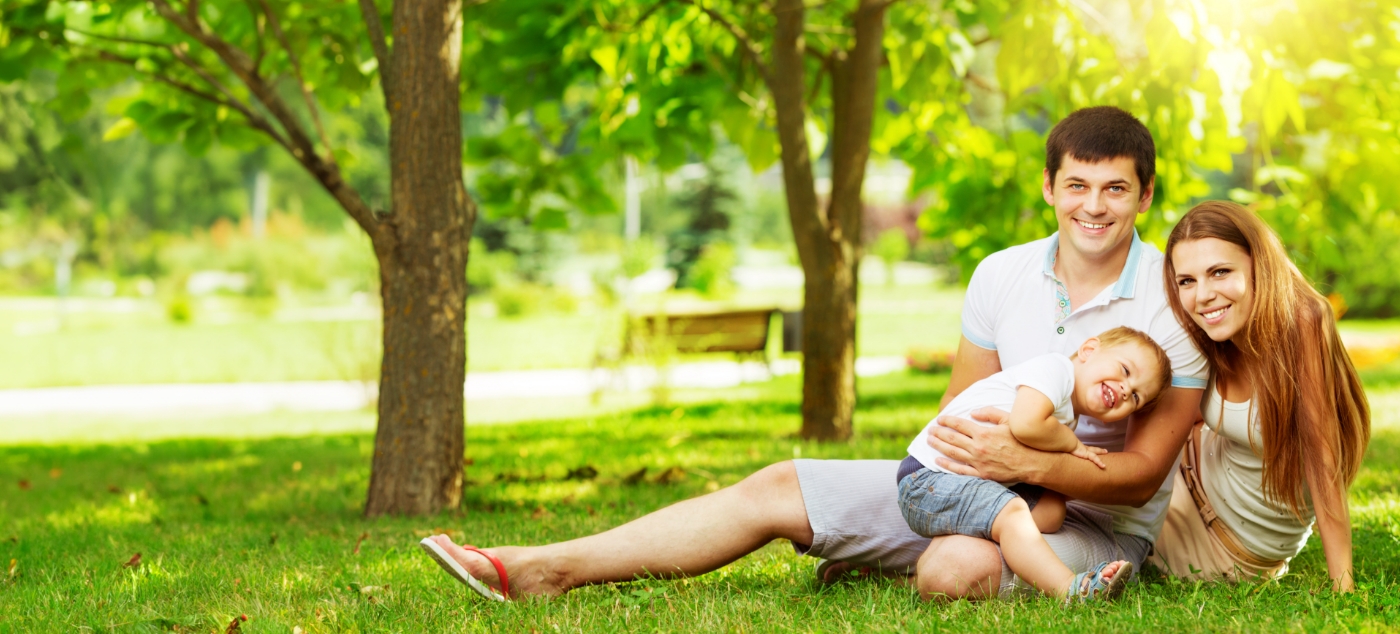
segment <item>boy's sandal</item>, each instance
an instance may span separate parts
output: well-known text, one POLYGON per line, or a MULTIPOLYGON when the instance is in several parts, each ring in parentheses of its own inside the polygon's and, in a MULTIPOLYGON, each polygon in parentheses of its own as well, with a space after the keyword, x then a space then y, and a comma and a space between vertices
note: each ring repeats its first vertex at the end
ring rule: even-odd
POLYGON ((441 546, 430 538, 424 538, 419 544, 435 562, 449 574, 466 585, 477 594, 489 600, 503 602, 510 598, 508 575, 502 562, 493 555, 469 545, 460 545, 463 549, 483 556, 495 567, 502 589, 498 591, 474 577, 441 546))
POLYGON ((1076 602, 1085 602, 1116 599, 1125 589, 1132 572, 1133 566, 1131 562, 1124 561, 1110 581, 1104 581, 1103 576, 1103 569, 1114 562, 1102 562, 1089 571, 1079 573, 1074 576, 1070 585, 1071 591, 1066 594, 1066 605, 1076 602))

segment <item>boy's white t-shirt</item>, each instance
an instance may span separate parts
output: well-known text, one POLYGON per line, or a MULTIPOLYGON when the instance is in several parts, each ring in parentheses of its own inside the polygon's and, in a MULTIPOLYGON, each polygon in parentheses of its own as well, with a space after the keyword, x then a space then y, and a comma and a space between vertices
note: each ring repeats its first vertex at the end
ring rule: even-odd
MULTIPOLYGON (((1073 431, 1078 420, 1074 413, 1071 398, 1074 387, 1074 374, 1073 361, 1065 355, 1053 353, 1035 357, 972 384, 951 401, 939 414, 971 419, 971 413, 984 407, 994 407, 1010 413, 1020 386, 1027 386, 1045 395, 1054 406, 1053 417, 1073 431)), ((925 436, 936 423, 934 419, 909 444, 908 453, 930 470, 948 471, 937 464, 936 459, 945 455, 928 444, 925 436)), ((974 421, 985 426, 993 424, 974 421)))

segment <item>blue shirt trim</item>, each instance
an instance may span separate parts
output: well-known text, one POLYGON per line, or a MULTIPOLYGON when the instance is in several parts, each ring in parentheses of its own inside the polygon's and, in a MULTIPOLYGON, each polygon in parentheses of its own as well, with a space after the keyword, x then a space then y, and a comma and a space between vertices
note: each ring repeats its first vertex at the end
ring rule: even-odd
MULTIPOLYGON (((1140 261, 1143 255, 1143 244, 1137 231, 1134 229, 1129 251, 1124 267, 1112 289, 1111 298, 1134 298, 1140 261)), ((1044 257, 1043 273, 1053 279, 1054 275, 1053 269, 1056 259, 1059 242, 1058 231, 1050 236, 1048 247, 1044 257)))
POLYGON ((1137 274, 1142 253, 1142 244, 1138 232, 1134 229, 1131 246, 1122 272, 1119 279, 1113 288, 1112 298, 1133 298, 1135 293, 1137 274))
MULTIPOLYGON (((981 348, 994 351, 997 350, 995 343, 983 340, 969 333, 966 327, 962 327, 962 334, 968 341, 981 348)), ((1202 387, 1204 387, 1204 382, 1202 382, 1202 387)))
POLYGON ((1208 383, 1205 379, 1189 377, 1173 376, 1171 380, 1171 386, 1190 389, 1204 389, 1208 383))

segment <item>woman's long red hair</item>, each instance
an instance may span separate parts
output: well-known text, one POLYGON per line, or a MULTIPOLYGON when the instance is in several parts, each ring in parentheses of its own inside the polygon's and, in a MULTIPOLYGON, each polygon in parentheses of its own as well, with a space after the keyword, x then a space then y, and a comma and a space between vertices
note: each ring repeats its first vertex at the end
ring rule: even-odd
POLYGON ((1289 258, 1278 236, 1259 218, 1241 205, 1224 201, 1206 201, 1188 212, 1169 235, 1164 272, 1168 298, 1175 316, 1210 363, 1217 376, 1247 378, 1253 388, 1253 408, 1258 412, 1263 464, 1263 492, 1269 501, 1287 507, 1301 518, 1308 504, 1307 479, 1349 486, 1357 474, 1370 436, 1369 405, 1354 367, 1339 338, 1329 302, 1309 284, 1289 258), (1253 307, 1244 328, 1228 341, 1218 342, 1211 340, 1186 311, 1177 292, 1176 272, 1170 257, 1176 244, 1212 237, 1242 247, 1252 257, 1253 307))

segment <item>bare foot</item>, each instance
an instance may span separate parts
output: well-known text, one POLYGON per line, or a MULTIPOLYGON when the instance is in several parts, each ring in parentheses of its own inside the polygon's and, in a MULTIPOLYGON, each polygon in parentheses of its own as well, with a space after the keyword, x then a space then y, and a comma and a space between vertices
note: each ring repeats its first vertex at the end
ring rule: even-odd
MULTIPOLYGON (((496 590, 501 592, 501 583, 495 566, 485 557, 478 553, 465 550, 451 541, 449 535, 433 535, 430 539, 441 547, 459 564, 463 567, 476 579, 496 590)), ((492 553, 493 556, 497 556, 493 549, 481 549, 492 553)), ((512 593, 516 590, 512 588, 512 593)))
MULTIPOLYGON (((500 561, 505 568, 508 581, 510 598, 517 598, 530 595, 557 596, 564 594, 571 585, 566 584, 560 574, 561 564, 557 561, 530 556, 539 549, 524 547, 497 547, 478 549, 489 553, 500 561)), ((479 553, 466 550, 452 542, 448 535, 435 535, 430 538, 442 548, 474 577, 497 591, 501 591, 500 575, 491 561, 479 553)))

